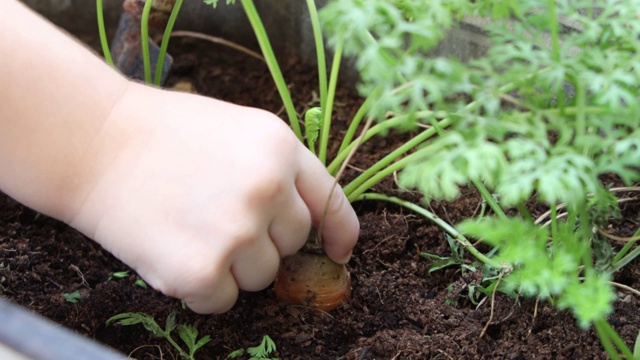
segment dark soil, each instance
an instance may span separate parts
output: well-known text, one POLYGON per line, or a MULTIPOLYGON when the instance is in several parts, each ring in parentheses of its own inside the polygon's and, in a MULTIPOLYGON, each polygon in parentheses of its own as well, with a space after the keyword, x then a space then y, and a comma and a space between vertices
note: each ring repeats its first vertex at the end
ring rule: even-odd
MULTIPOLYGON (((134 284, 135 273, 123 279, 110 279, 110 274, 128 268, 93 242, 67 226, 24 207, 0 193, 0 295, 137 359, 176 359, 179 355, 166 341, 156 338, 141 326, 106 326, 105 321, 111 316, 124 312, 143 312, 154 316, 161 325, 172 311, 178 310, 177 322, 194 325, 202 335, 209 334, 214 339, 197 353, 197 359, 225 359, 232 350, 257 345, 265 334, 277 343, 277 358, 287 359, 605 359, 604 352, 594 331, 579 329, 570 313, 556 310, 545 302, 536 303, 535 299, 514 299, 498 293, 492 305, 490 298, 474 305, 468 298, 469 285, 478 283, 483 275, 458 268, 429 272, 429 261, 420 256, 421 251, 448 257, 451 253, 442 230, 416 214, 388 204, 372 202, 354 204, 361 221, 361 237, 349 266, 353 282, 352 298, 349 303, 328 313, 315 312, 303 306, 278 303, 271 289, 255 293, 242 293, 235 307, 223 315, 200 316, 182 308, 180 302, 134 284), (76 304, 65 301, 63 295, 78 290, 83 298, 76 304)), ((169 85, 184 80, 191 81, 199 93, 280 113, 281 102, 264 64, 252 58, 200 40, 175 39, 171 51, 177 59, 169 85)), ((630 347, 640 329, 640 298, 621 290, 610 321, 630 347)), ((313 104, 316 82, 313 68, 304 67, 292 59, 283 66, 299 111, 313 104)), ((460 199, 452 203, 430 203, 431 209, 439 216, 453 224, 473 215, 481 202, 479 194, 467 188, 460 199)), ((347 173, 346 179, 353 178, 359 170, 400 142, 405 135, 390 133, 390 137, 367 142, 347 173)), ((346 119, 355 113, 360 99, 345 85, 339 92, 334 134, 339 140, 346 119)), ((628 228, 638 228, 640 202, 636 200, 623 204, 625 220, 614 224, 612 231, 629 236, 628 228)), ((615 277, 616 282, 640 289, 640 262, 636 260, 615 277)), ((387 179, 374 190, 420 202, 419 194, 397 191, 393 179, 387 179)), ((545 209, 533 209, 535 216, 545 209)))

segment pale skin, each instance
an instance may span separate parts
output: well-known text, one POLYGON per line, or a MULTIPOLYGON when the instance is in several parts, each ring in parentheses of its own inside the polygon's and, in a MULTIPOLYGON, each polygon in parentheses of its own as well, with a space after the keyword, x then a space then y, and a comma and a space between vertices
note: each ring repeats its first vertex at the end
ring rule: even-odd
POLYGON ((346 263, 357 240, 359 229, 358 219, 343 193, 319 161, 298 140, 282 120, 268 112, 194 95, 153 88, 129 81, 80 44, 15 0, 0 0, 0 147, 0 190, 31 208, 69 224, 97 242, 136 271, 151 286, 167 295, 184 300, 191 309, 199 313, 221 313, 233 307, 240 290, 257 291, 269 286, 276 274, 281 257, 293 254, 302 247, 311 227, 319 225, 328 196, 332 194, 322 231, 325 251, 335 262, 346 263))

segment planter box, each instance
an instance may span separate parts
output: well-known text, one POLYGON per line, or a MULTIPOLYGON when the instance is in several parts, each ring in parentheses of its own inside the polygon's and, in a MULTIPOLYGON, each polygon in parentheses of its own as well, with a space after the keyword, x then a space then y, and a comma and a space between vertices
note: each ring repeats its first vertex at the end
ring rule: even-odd
POLYGON ((20 307, 10 303, 0 298, 0 319, 2 319, 2 326, 0 326, 0 360, 55 360, 59 359, 94 360, 117 360, 127 358, 111 349, 75 333, 49 320, 34 314, 20 307))

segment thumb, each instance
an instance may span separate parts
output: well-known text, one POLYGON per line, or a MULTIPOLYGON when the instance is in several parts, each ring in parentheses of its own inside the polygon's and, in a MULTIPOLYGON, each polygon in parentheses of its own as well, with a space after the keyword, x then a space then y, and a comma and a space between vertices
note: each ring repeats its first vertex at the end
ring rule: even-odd
POLYGON ((344 263, 348 262, 359 235, 359 222, 354 210, 340 187, 334 186, 335 180, 327 171, 317 158, 307 151, 302 158, 301 170, 297 177, 296 186, 301 196, 308 207, 315 227, 321 232, 325 251, 332 260, 339 263, 344 263), (322 230, 317 228, 322 221, 322 230), (324 220, 321 220, 324 214, 324 220))

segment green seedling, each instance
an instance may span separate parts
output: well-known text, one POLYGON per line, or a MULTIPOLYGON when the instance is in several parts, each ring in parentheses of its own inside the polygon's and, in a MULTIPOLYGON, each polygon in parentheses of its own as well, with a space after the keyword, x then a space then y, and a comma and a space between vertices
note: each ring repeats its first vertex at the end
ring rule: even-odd
POLYGON ((249 360, 278 360, 271 355, 277 351, 275 342, 266 334, 259 345, 255 347, 249 347, 245 349, 239 349, 232 352, 226 357, 229 359, 235 359, 246 354, 250 355, 249 360))
POLYGON ((74 303, 72 304, 78 303, 81 299, 82 301, 82 296, 78 290, 75 291, 70 293, 67 293, 63 294, 63 296, 64 300, 70 303, 74 303))
POLYGON ((198 339, 198 330, 191 325, 185 324, 176 324, 176 312, 174 311, 167 317, 164 328, 159 325, 152 316, 147 314, 138 312, 132 313, 122 313, 109 318, 105 324, 109 325, 114 323, 119 325, 126 326, 142 324, 146 330, 151 331, 155 336, 166 339, 178 352, 183 359, 195 360, 195 352, 211 341, 211 337, 208 335, 198 339), (186 346, 186 350, 175 341, 171 335, 174 329, 177 329, 179 337, 186 346))
POLYGON ((429 268, 429 272, 437 271, 448 267, 455 266, 459 267, 464 270, 471 271, 476 271, 476 268, 466 263, 464 257, 465 252, 463 245, 456 241, 449 235, 445 233, 445 237, 451 249, 451 256, 447 257, 440 256, 424 252, 419 255, 431 261, 429 268))
POLYGON ((110 281, 116 279, 122 279, 126 278, 130 275, 130 271, 128 270, 124 271, 122 271, 114 272, 110 274, 107 280, 110 281))
POLYGON ((148 286, 144 280, 140 278, 137 278, 134 283, 134 285, 141 287, 147 290, 148 286))
MULTIPOLYGON (((130 276, 130 270, 126 270, 124 271, 114 272, 109 275, 108 280, 109 281, 116 279, 122 279, 126 278, 130 276)), ((148 286, 145 281, 141 278, 137 277, 135 281, 134 280, 134 285, 137 286, 147 289, 149 287, 148 286)))

